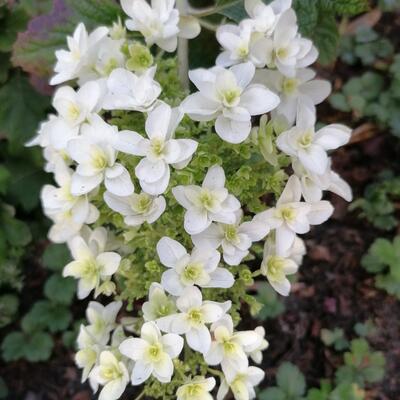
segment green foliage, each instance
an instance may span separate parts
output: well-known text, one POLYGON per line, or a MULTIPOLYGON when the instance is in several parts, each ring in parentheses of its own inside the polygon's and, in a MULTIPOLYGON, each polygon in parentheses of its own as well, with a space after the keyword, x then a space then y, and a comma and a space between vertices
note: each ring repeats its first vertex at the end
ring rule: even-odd
POLYGON ((53 346, 53 342, 52 338, 48 333, 42 332, 28 333, 14 332, 7 335, 1 345, 2 352, 2 356, 5 361, 15 361, 24 358, 31 362, 45 361, 50 357, 53 346))
POLYGON ((328 400, 365 400, 365 392, 355 383, 340 383, 335 389, 329 396, 328 400))
MULTIPOLYGON (((367 117, 373 120, 383 129, 389 128, 393 135, 400 137, 400 66, 400 55, 398 54, 394 57, 392 65, 382 67, 389 70, 383 73, 378 70, 366 72, 360 77, 352 78, 343 86, 342 91, 332 95, 329 100, 332 106, 341 111, 348 112, 353 111, 355 118, 362 118, 367 117)), ((386 48, 382 45, 376 45, 381 49, 386 48)), ((370 50, 366 50, 366 54, 371 55, 370 50)))
POLYGON ((268 284, 264 283, 258 287, 257 301, 263 306, 257 314, 257 317, 262 320, 265 320, 275 318, 281 314, 285 311, 285 306, 283 302, 279 298, 275 290, 268 284))
POLYGON ((49 105, 49 99, 36 92, 29 83, 27 79, 21 75, 16 75, 3 86, 0 89, 0 130, 5 133, 9 141, 10 146, 15 149, 23 147, 24 143, 30 138, 37 127, 39 122, 43 117, 45 111, 49 105))
POLYGON ((0 375, 0 399, 4 399, 8 397, 9 392, 8 388, 3 378, 0 375))
POLYGON ((322 342, 327 346, 333 346, 334 350, 341 351, 348 348, 349 347, 349 343, 345 336, 343 329, 339 328, 336 328, 332 330, 325 329, 321 329, 321 333, 320 334, 322 342))
POLYGON ((392 242, 386 239, 380 238, 376 239, 369 249, 367 254, 363 258, 361 262, 362 266, 369 272, 378 274, 375 279, 375 283, 377 287, 385 290, 390 294, 395 296, 400 299, 400 265, 399 261, 400 257, 400 236, 396 236, 392 242))
POLYGON ((342 383, 346 383, 350 384, 355 383, 363 388, 366 383, 375 383, 380 381, 383 379, 385 371, 385 359, 382 353, 372 351, 367 341, 361 338, 352 340, 350 351, 344 354, 344 360, 345 364, 336 371, 336 380, 338 384, 342 383))
POLYGON ((13 321, 16 315, 18 309, 19 301, 16 295, 9 294, 4 295, 0 296, 0 328, 4 327, 13 321))
POLYGON ((50 301, 64 305, 68 305, 72 302, 76 289, 76 281, 72 278, 64 278, 58 274, 53 274, 46 282, 44 288, 44 293, 50 301))
POLYGON ((400 197, 400 177, 394 176, 392 172, 386 171, 381 174, 375 182, 367 186, 364 193, 364 197, 356 200, 350 205, 350 210, 360 210, 360 216, 367 219, 371 224, 380 229, 390 230, 397 226, 397 219, 395 216, 395 203, 400 197))
POLYGON ((71 257, 68 249, 65 244, 50 244, 46 249, 43 254, 42 261, 44 266, 49 269, 55 271, 61 271, 66 264, 70 261, 71 257))
POLYGON ((284 362, 279 368, 277 374, 277 386, 269 388, 261 392, 259 396, 260 400, 297 400, 304 399, 304 395, 306 390, 306 384, 304 376, 296 366, 288 362, 284 362))
POLYGON ((360 27, 354 35, 348 35, 343 37, 341 41, 340 52, 340 58, 346 63, 353 65, 360 61, 364 65, 372 65, 377 59, 384 59, 392 56, 394 51, 394 47, 388 38, 380 37, 378 33, 372 29, 367 27, 360 27))
POLYGON ((364 338, 375 337, 378 331, 377 328, 372 321, 373 320, 368 320, 363 323, 359 322, 355 324, 354 329, 355 333, 359 336, 364 338))

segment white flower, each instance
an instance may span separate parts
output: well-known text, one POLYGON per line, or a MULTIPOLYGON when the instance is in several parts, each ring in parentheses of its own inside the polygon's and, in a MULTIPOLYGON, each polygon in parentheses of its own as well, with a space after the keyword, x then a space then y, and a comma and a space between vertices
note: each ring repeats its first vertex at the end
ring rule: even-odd
POLYGON ((179 297, 176 303, 178 309, 180 313, 170 315, 156 320, 156 323, 162 331, 174 333, 182 335, 186 334, 186 341, 190 348, 204 354, 209 350, 211 343, 211 336, 206 324, 211 324, 221 319, 231 306, 231 302, 220 303, 209 301, 203 301, 201 291, 196 287, 187 287, 184 291, 181 297, 179 297))
POLYGON ((116 325, 115 321, 118 313, 123 303, 119 301, 112 302, 105 306, 100 303, 91 300, 86 311, 86 316, 89 324, 86 328, 87 332, 93 336, 99 344, 105 345, 108 343, 110 334, 113 329, 115 329, 116 325))
POLYGON ((247 256, 252 243, 263 239, 268 233, 270 229, 268 225, 255 219, 251 221, 241 223, 242 211, 240 210, 236 215, 236 219, 233 224, 213 223, 207 229, 200 233, 192 236, 192 240, 195 245, 200 248, 207 248, 218 249, 221 245, 223 252, 223 257, 225 262, 229 265, 239 265, 243 258, 247 256))
POLYGON ((100 213, 95 206, 90 203, 87 195, 75 196, 71 193, 71 182, 73 171, 62 163, 57 163, 54 176, 59 188, 52 185, 44 185, 41 191, 41 200, 44 212, 54 223, 49 232, 49 237, 56 242, 64 242, 68 240, 73 236, 77 234, 85 223, 92 223, 96 221, 100 213))
POLYGON ((104 351, 100 354, 99 365, 94 367, 90 375, 91 380, 97 385, 103 385, 103 387, 97 400, 116 400, 120 398, 124 391, 129 381, 129 373, 124 363, 118 360, 114 354, 110 351, 104 351))
POLYGON ((249 355, 254 362, 258 364, 261 364, 263 357, 263 351, 269 347, 269 343, 268 342, 265 338, 265 331, 264 327, 260 326, 259 326, 254 329, 254 331, 257 336, 257 341, 254 343, 250 345, 244 347, 244 351, 245 351, 247 355, 249 355))
POLYGON ((253 25, 253 29, 257 32, 270 36, 273 32, 280 16, 284 11, 288 10, 291 6, 292 0, 275 0, 267 5, 261 0, 245 0, 244 4, 246 11, 251 18, 253 25))
POLYGON ((107 205, 113 210, 123 215, 125 224, 129 226, 138 226, 146 222, 150 224, 156 221, 162 214, 165 210, 166 204, 164 197, 162 196, 155 197, 143 192, 139 194, 134 193, 129 196, 117 196, 107 191, 104 194, 104 199, 107 205))
POLYGON ((50 85, 55 85, 77 78, 79 75, 81 67, 85 60, 88 50, 108 34, 108 28, 104 27, 99 27, 88 36, 84 23, 80 23, 75 30, 72 37, 68 35, 67 40, 69 51, 65 50, 58 50, 55 52, 57 60, 54 70, 55 70, 56 74, 50 81, 50 85))
POLYGON ((176 313, 177 309, 174 300, 165 293, 163 287, 159 283, 153 282, 150 287, 149 292, 149 297, 148 301, 144 303, 142 307, 143 317, 145 321, 154 321, 159 318, 176 313))
POLYGON ((154 322, 145 322, 141 329, 141 338, 129 338, 122 342, 119 348, 120 352, 125 356, 135 361, 135 364, 132 373, 131 379, 133 385, 139 385, 148 379, 152 375, 161 382, 165 383, 170 382, 173 374, 174 367, 172 359, 178 357, 182 350, 184 343, 183 339, 179 336, 174 334, 161 335, 160 331, 154 322))
POLYGON ((285 255, 278 255, 275 246, 272 246, 270 242, 266 241, 264 248, 264 254, 261 266, 261 273, 267 277, 268 281, 275 290, 280 294, 284 296, 288 296, 290 291, 291 286, 290 281, 285 277, 288 275, 295 274, 298 270, 299 267, 294 260, 285 255))
POLYGON ((108 233, 106 228, 102 227, 97 227, 92 230, 86 225, 81 229, 80 235, 84 240, 87 244, 89 248, 92 252, 97 254, 106 251, 110 251, 114 249, 109 245, 108 240, 108 233))
POLYGON ((182 169, 188 164, 197 148, 197 142, 190 139, 173 139, 174 133, 183 116, 177 108, 173 109, 165 103, 161 103, 149 113, 146 121, 145 128, 148 139, 133 131, 124 131, 119 133, 119 138, 117 146, 119 150, 126 153, 144 157, 135 168, 135 172, 138 179, 143 190, 149 194, 156 195, 163 193, 167 189, 170 178, 170 165, 177 169, 182 169))
POLYGON ((254 43, 259 38, 253 34, 253 21, 248 19, 242 21, 239 25, 227 24, 219 27, 216 35, 218 41, 225 50, 216 58, 216 65, 223 67, 228 67, 232 65, 249 61, 257 67, 263 67, 263 61, 259 59, 257 54, 253 51, 254 43))
POLYGON ((277 68, 283 74, 290 77, 295 77, 296 69, 306 67, 315 62, 318 56, 318 52, 311 40, 301 37, 298 33, 297 18, 293 9, 289 9, 281 15, 275 28, 271 39, 267 38, 263 40, 258 40, 255 44, 257 54, 265 56, 264 60, 266 65, 271 68, 277 68))
POLYGON ((143 74, 139 76, 123 68, 117 68, 112 71, 106 82, 106 93, 104 97, 102 106, 106 110, 123 110, 146 111, 151 108, 161 92, 161 85, 153 79, 156 69, 153 67, 146 70, 143 74))
POLYGON ((79 280, 78 287, 78 298, 82 299, 88 296, 93 289, 98 289, 101 282, 110 278, 118 269, 121 260, 121 256, 114 252, 108 252, 96 253, 92 251, 80 236, 75 236, 69 243, 71 253, 74 260, 64 267, 63 276, 71 276, 79 280))
POLYGON ((304 168, 298 159, 294 159, 292 162, 294 173, 300 178, 302 194, 306 202, 316 202, 322 199, 324 190, 330 191, 340 196, 350 202, 352 199, 352 191, 350 186, 335 172, 331 170, 330 161, 329 159, 326 171, 321 175, 309 171, 304 168))
POLYGON ((94 337, 89 333, 84 325, 81 325, 77 339, 78 350, 79 349, 75 355, 75 362, 79 368, 83 369, 82 374, 82 383, 86 381, 92 369, 96 364, 101 351, 102 346, 99 345, 94 337))
POLYGON ((229 224, 234 224, 236 220, 235 214, 240 208, 240 202, 232 195, 230 195, 225 187, 225 175, 224 170, 219 166, 215 165, 210 167, 204 179, 201 187, 193 185, 183 186, 177 186, 172 189, 173 194, 180 205, 181 205, 187 210, 184 219, 184 227, 187 232, 192 235, 200 233, 210 226, 213 221, 229 224))
POLYGON ((186 16, 179 18, 179 14, 178 9, 174 8, 175 0, 152 0, 150 5, 144 0, 122 0, 121 5, 126 14, 131 18, 126 21, 126 27, 132 31, 139 31, 143 35, 148 46, 155 44, 167 52, 172 52, 176 50, 177 44, 177 37, 190 38, 196 37, 200 31, 200 24, 193 18, 186 16))
POLYGON ((304 167, 311 172, 321 175, 325 172, 328 166, 328 158, 327 151, 335 149, 347 143, 351 136, 351 129, 343 125, 337 124, 328 125, 315 132, 315 127, 316 117, 313 110, 306 106, 300 108, 297 118, 296 126, 284 132, 279 135, 276 142, 279 149, 285 153, 299 160, 304 167))
POLYGON ((226 376, 226 381, 225 379, 221 381, 221 384, 217 394, 217 400, 223 400, 228 393, 230 388, 234 396, 235 400, 250 400, 256 398, 256 393, 254 387, 258 385, 263 380, 264 376, 264 371, 256 367, 250 366, 244 373, 240 372, 235 375, 226 376))
POLYGON ((328 97, 331 91, 331 85, 327 80, 314 79, 316 74, 312 69, 306 68, 297 69, 294 77, 288 77, 282 74, 278 71, 265 69, 256 71, 256 75, 255 82, 263 84, 275 92, 280 96, 281 101, 277 108, 272 113, 285 118, 291 127, 296 119, 300 104, 305 103, 309 105, 313 109, 315 109, 315 105, 319 104, 328 97))
POLYGON ((72 178, 71 191, 74 195, 80 195, 88 193, 99 186, 103 181, 107 190, 116 195, 123 196, 127 196, 133 193, 134 188, 129 173, 124 166, 116 161, 117 152, 113 146, 117 136, 117 128, 108 124, 98 115, 94 115, 89 124, 84 124, 81 129, 82 135, 77 138, 70 140, 68 144, 68 151, 72 159, 78 163, 76 170, 72 178))
POLYGON ((93 113, 97 113, 100 109, 99 105, 101 98, 101 89, 98 83, 94 81, 85 83, 81 88, 76 91, 71 86, 65 86, 58 88, 54 95, 53 106, 64 120, 73 127, 81 124, 87 120, 93 113))
POLYGON ((281 255, 291 247, 297 234, 302 234, 310 231, 310 225, 317 225, 326 221, 331 215, 333 211, 332 205, 327 201, 321 201, 313 203, 309 203, 301 202, 301 186, 297 177, 293 174, 289 179, 275 207, 269 209, 259 214, 255 218, 260 221, 263 221, 269 225, 271 229, 275 229, 277 254, 281 255))
POLYGON ((208 393, 213 390, 216 384, 216 380, 212 377, 208 378, 197 376, 187 383, 179 387, 176 393, 177 400, 213 400, 212 394, 208 393))
POLYGON ((191 254, 187 253, 185 248, 178 242, 168 237, 163 237, 157 244, 157 252, 161 262, 165 266, 169 269, 162 274, 161 281, 161 285, 165 290, 174 296, 179 296, 183 294, 185 288, 191 286, 195 285, 206 288, 229 288, 233 286, 234 282, 234 277, 229 271, 223 268, 218 268, 220 257, 220 253, 212 249, 203 250, 205 249, 194 248, 191 254))
POLYGON ((194 70, 189 72, 189 77, 198 89, 200 91, 190 95, 182 102, 181 107, 184 112, 188 114, 191 119, 198 121, 208 121, 216 119, 215 126, 216 133, 225 141, 236 144, 242 142, 249 136, 251 129, 251 116, 264 114, 274 109, 279 103, 279 97, 262 85, 250 84, 255 74, 255 68, 252 63, 248 62, 234 66, 227 70, 218 66, 209 70, 201 69, 194 70))
POLYGON ((233 374, 240 371, 245 372, 248 366, 248 358, 243 348, 250 346, 255 346, 258 341, 258 335, 253 331, 246 331, 234 332, 232 318, 228 316, 213 324, 212 328, 214 340, 213 338, 209 351, 203 356, 207 364, 213 366, 221 364, 224 374, 233 374))

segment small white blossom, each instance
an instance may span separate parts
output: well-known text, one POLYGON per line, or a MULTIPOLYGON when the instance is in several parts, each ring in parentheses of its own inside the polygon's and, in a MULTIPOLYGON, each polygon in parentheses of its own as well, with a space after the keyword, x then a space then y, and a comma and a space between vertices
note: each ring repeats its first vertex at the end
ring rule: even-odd
POLYGON ((275 229, 277 254, 281 255, 291 247, 297 234, 304 234, 310 230, 310 225, 317 225, 326 221, 331 215, 333 211, 332 205, 327 201, 320 201, 313 203, 309 203, 301 202, 301 186, 297 177, 293 174, 289 179, 275 207, 269 209, 257 215, 255 219, 266 222, 272 229, 275 229))
POLYGON ((99 186, 103 181, 107 190, 116 195, 123 196, 127 196, 133 193, 134 188, 128 170, 121 164, 116 162, 117 152, 113 146, 117 136, 117 128, 106 123, 101 117, 94 115, 91 119, 90 123, 83 125, 81 129, 82 135, 77 138, 70 140, 68 144, 68 150, 71 157, 78 165, 72 178, 71 191, 74 195, 80 195, 88 193, 99 186))
POLYGON ((97 113, 100 109, 99 105, 101 98, 101 89, 98 83, 94 81, 85 83, 81 88, 76 91, 69 86, 65 86, 58 88, 54 95, 53 106, 59 114, 70 126, 74 127, 80 125, 84 122, 87 121, 91 114, 97 113))
POLYGON ((316 74, 311 68, 297 69, 293 77, 288 77, 282 74, 278 71, 265 69, 256 71, 256 75, 255 82, 263 84, 280 96, 281 101, 277 108, 273 111, 273 115, 283 116, 291 127, 294 123, 301 104, 307 104, 315 111, 315 105, 319 104, 328 97, 331 92, 331 85, 327 80, 315 79, 316 74))
POLYGON ((88 296, 93 289, 98 289, 102 281, 109 280, 112 275, 118 270, 121 259, 120 255, 114 252, 107 252, 97 253, 92 251, 84 240, 79 236, 75 236, 69 243, 71 253, 74 260, 64 267, 63 276, 71 276, 79 280, 78 285, 78 298, 82 299, 88 296))
POLYGON ((189 39, 197 36, 200 31, 200 25, 194 18, 186 16, 179 17, 179 12, 175 7, 175 0, 152 0, 150 5, 144 0, 122 0, 121 3, 123 9, 130 18, 126 22, 126 27, 132 31, 138 31, 143 35, 148 46, 155 44, 167 52, 172 52, 176 50, 177 46, 177 36, 189 39))
POLYGON ((99 395, 98 400, 116 400, 120 398, 124 391, 129 381, 129 374, 127 368, 124 363, 117 358, 111 351, 103 351, 100 355, 98 366, 94 367, 90 374, 91 383, 93 382, 94 386, 102 385, 103 387, 99 395))
POLYGON ((123 68, 117 68, 112 71, 106 82, 106 93, 104 97, 102 106, 106 110, 130 110, 143 112, 151 109, 161 92, 161 85, 153 79, 156 69, 153 67, 146 70, 143 74, 139 76, 123 68))
POLYGON ((157 252, 162 264, 169 269, 163 273, 161 280, 161 285, 166 291, 175 296, 179 296, 183 294, 185 288, 191 286, 195 285, 206 288, 229 288, 233 286, 234 282, 234 276, 226 269, 218 267, 220 259, 220 253, 212 249, 203 250, 205 249, 194 248, 191 254, 187 253, 185 248, 178 242, 168 237, 163 237, 157 244, 157 252))
POLYGON ((144 303, 142 307, 143 317, 145 321, 154 321, 162 317, 176 313, 177 309, 174 300, 169 296, 165 292, 163 288, 159 283, 153 282, 150 287, 149 292, 149 296, 148 301, 144 303))
POLYGON ((52 185, 44 185, 41 192, 41 200, 44 213, 53 221, 53 225, 50 229, 49 234, 49 238, 53 241, 59 243, 66 242, 80 231, 83 225, 89 223, 94 223, 99 216, 99 212, 95 206, 90 203, 87 195, 75 196, 71 193, 71 184, 73 171, 61 162, 56 164, 54 176, 59 188, 52 185))
POLYGON ((86 315, 89 325, 85 327, 88 333, 92 335, 96 340, 99 344, 105 345, 108 343, 111 331, 116 328, 116 318, 119 311, 123 303, 119 301, 112 302, 105 306, 100 303, 91 300, 86 311, 86 315))
POLYGON ((257 54, 264 55, 264 62, 270 68, 277 68, 284 76, 293 77, 296 73, 296 69, 306 67, 312 64, 318 58, 318 52, 311 40, 301 37, 298 33, 297 18, 293 9, 287 9, 280 17, 274 29, 272 38, 267 38, 262 40, 258 40, 255 44, 257 54))
POLYGON ((244 351, 245 351, 247 355, 249 355, 254 362, 258 364, 261 364, 263 357, 263 351, 267 349, 269 347, 269 343, 268 342, 265 338, 265 331, 264 327, 260 326, 259 326, 254 329, 254 331, 257 336, 257 341, 254 343, 244 347, 244 351))
POLYGON ((230 195, 225 187, 225 173, 221 166, 213 165, 208 171, 204 179, 201 187, 193 185, 173 187, 172 191, 177 201, 181 205, 187 210, 184 219, 184 228, 189 234, 194 235, 203 232, 214 221, 229 224, 234 224, 236 220, 236 213, 240 208, 240 202, 232 195, 230 195))
POLYGON ((232 318, 229 315, 212 325, 213 335, 213 340, 210 349, 204 356, 204 358, 207 364, 213 366, 221 364, 224 374, 233 374, 236 372, 245 372, 248 366, 248 359, 244 349, 247 347, 255 347, 258 341, 258 335, 253 331, 246 331, 234 332, 232 318))
POLYGON ((177 400, 213 400, 213 396, 209 393, 215 388, 216 382, 213 377, 207 378, 197 376, 187 383, 179 387, 176 393, 177 400))
POLYGON ((165 210, 166 204, 164 197, 162 196, 155 197, 143 192, 139 194, 134 193, 129 196, 117 196, 107 191, 104 194, 104 199, 107 205, 113 210, 123 215, 125 224, 129 226, 138 226, 146 222, 150 224, 156 221, 162 214, 165 210))
POLYGON ((189 77, 199 91, 188 96, 181 104, 181 109, 192 119, 196 121, 208 121, 216 119, 215 126, 216 133, 225 141, 236 144, 245 141, 251 132, 251 117, 269 112, 279 104, 279 97, 263 85, 255 84, 250 84, 255 74, 255 68, 252 63, 248 62, 233 66, 229 70, 221 67, 215 67, 208 70, 204 69, 197 69, 189 72, 189 77))
POLYGON ((268 225, 255 219, 250 221, 241 223, 242 211, 236 212, 236 219, 233 224, 213 223, 207 229, 200 233, 192 236, 192 240, 195 245, 200 248, 205 248, 218 249, 221 245, 223 252, 223 257, 225 262, 229 265, 239 265, 243 258, 247 256, 252 243, 263 239, 268 233, 270 229, 268 225))
POLYGON ((102 346, 98 344, 95 338, 89 333, 84 325, 81 325, 77 339, 78 350, 75 356, 75 361, 79 368, 83 369, 82 374, 82 383, 86 381, 92 369, 96 364, 98 360, 99 356, 101 352, 102 346))
POLYGON ((166 383, 170 382, 174 371, 174 367, 172 359, 178 357, 182 350, 184 343, 183 339, 179 336, 175 334, 171 334, 161 335, 160 331, 154 322, 147 322, 142 325, 140 338, 129 338, 123 341, 119 347, 120 352, 125 356, 135 361, 134 367, 132 371, 131 380, 133 385, 139 385, 148 379, 152 375, 161 382, 166 383))
POLYGON ((244 4, 246 11, 250 17, 252 22, 254 31, 263 34, 267 36, 271 36, 280 17, 286 10, 290 9, 293 0, 275 0, 271 2, 267 5, 263 1, 259 0, 245 0, 244 4))
POLYGON ((311 172, 321 175, 326 171, 329 161, 327 151, 335 149, 347 143, 351 136, 351 129, 343 125, 337 124, 328 125, 315 132, 315 126, 316 118, 314 110, 306 106, 300 108, 297 118, 296 126, 284 132, 279 135, 276 142, 279 149, 285 153, 299 160, 304 167, 311 172))
POLYGON ((330 159, 326 170, 322 175, 306 170, 298 159, 294 159, 292 162, 294 172, 301 182, 301 186, 302 194, 306 202, 316 202, 322 199, 323 191, 329 191, 334 193, 345 199, 345 200, 350 202, 352 199, 352 191, 350 186, 335 172, 331 170, 330 159))
POLYGON ((72 37, 71 36, 67 36, 68 50, 57 50, 55 53, 57 60, 54 70, 55 70, 56 74, 50 81, 50 85, 55 85, 77 78, 79 75, 81 68, 85 61, 88 50, 94 46, 99 41, 107 35, 109 31, 107 27, 99 27, 88 36, 84 23, 80 23, 75 30, 72 37))
POLYGON ((187 344, 194 350, 206 354, 211 346, 211 335, 209 330, 206 325, 213 323, 221 319, 231 306, 231 302, 220 303, 209 301, 203 301, 201 292, 198 288, 193 286, 185 289, 181 297, 178 298, 176 305, 180 312, 156 320, 156 323, 162 331, 166 332, 175 333, 181 335, 185 334, 187 344))
POLYGON ((173 109, 165 103, 161 103, 149 113, 146 121, 145 128, 148 139, 133 131, 124 131, 119 133, 118 149, 126 153, 143 157, 134 170, 143 190, 152 195, 157 195, 163 193, 167 189, 170 178, 170 164, 176 169, 182 169, 189 163, 198 145, 194 140, 188 139, 174 139, 174 133, 183 116, 177 108, 173 109))
POLYGON ((256 367, 250 366, 244 373, 242 372, 237 373, 234 375, 226 375, 226 381, 224 378, 221 382, 221 384, 217 394, 217 400, 223 400, 231 388, 235 400, 250 400, 256 398, 256 393, 254 387, 258 385, 263 380, 264 376, 264 371, 256 367))

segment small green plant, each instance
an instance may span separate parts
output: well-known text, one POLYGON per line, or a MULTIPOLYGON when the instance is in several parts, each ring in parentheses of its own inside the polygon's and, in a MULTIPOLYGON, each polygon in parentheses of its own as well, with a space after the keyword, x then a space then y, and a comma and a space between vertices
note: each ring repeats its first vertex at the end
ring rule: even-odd
MULTIPOLYGON (((66 247, 59 245, 50 245, 45 252, 43 259, 45 265, 51 269, 55 270, 46 281, 44 287, 44 292, 45 298, 34 303, 29 312, 25 314, 21 321, 21 331, 15 331, 8 334, 4 339, 1 345, 2 356, 5 361, 14 361, 22 358, 31 362, 46 361, 51 355, 54 344, 54 340, 51 334, 62 332, 65 334, 64 343, 70 344, 76 336, 77 329, 76 324, 71 331, 66 331, 72 322, 72 315, 68 307, 72 302, 76 289, 76 283, 72 278, 64 279, 57 270, 61 269, 65 260, 68 260, 66 247)), ((14 305, 14 315, 18 306, 14 305)))
POLYGON ((319 389, 313 388, 308 391, 306 399, 309 400, 363 400, 365 397, 365 393, 357 384, 353 383, 344 383, 340 384, 335 388, 333 388, 331 382, 322 379, 319 389))
POLYGON ((345 336, 343 329, 339 328, 336 328, 332 330, 325 329, 321 329, 321 331, 320 336, 323 343, 327 346, 331 346, 337 351, 341 351, 348 348, 349 347, 349 343, 345 336))
POLYGON ((367 254, 363 258, 361 262, 362 266, 369 272, 378 274, 375 279, 375 283, 378 288, 386 290, 390 294, 395 296, 400 299, 400 236, 396 236, 392 242, 383 238, 376 239, 369 249, 367 254))
POLYGON ((392 56, 394 51, 394 47, 388 39, 380 36, 376 31, 368 27, 360 27, 354 35, 347 35, 342 38, 339 52, 341 60, 348 64, 353 65, 360 62, 364 65, 372 65, 379 59, 385 59, 392 56))
POLYGON ((344 365, 339 368, 336 372, 336 380, 338 384, 345 383, 351 384, 355 383, 362 388, 368 383, 375 383, 380 381, 383 379, 385 371, 385 359, 381 351, 372 351, 368 343, 364 338, 351 340, 350 351, 344 354, 344 365))
POLYGON ((378 332, 377 328, 372 321, 373 320, 368 320, 363 323, 360 322, 355 324, 354 329, 354 330, 357 335, 361 337, 368 338, 376 336, 377 332, 378 332))
POLYGON ((364 197, 356 200, 350 205, 350 210, 360 210, 360 216, 367 219, 369 222, 377 228, 385 230, 392 230, 397 224, 397 219, 395 215, 396 208, 394 202, 400 198, 400 177, 394 176, 391 171, 386 171, 380 174, 375 182, 367 186, 364 193, 364 197))
POLYGON ((263 284, 259 286, 258 291, 257 301, 262 304, 262 307, 258 313, 257 316, 260 320, 264 320, 271 319, 275 318, 280 315, 285 311, 285 306, 283 302, 279 298, 276 292, 272 289, 270 285, 263 284))
POLYGON ((288 362, 285 362, 279 367, 276 378, 277 382, 277 386, 268 388, 260 393, 259 398, 261 400, 299 400, 303 399, 306 391, 306 382, 304 376, 301 372, 298 367, 288 362))

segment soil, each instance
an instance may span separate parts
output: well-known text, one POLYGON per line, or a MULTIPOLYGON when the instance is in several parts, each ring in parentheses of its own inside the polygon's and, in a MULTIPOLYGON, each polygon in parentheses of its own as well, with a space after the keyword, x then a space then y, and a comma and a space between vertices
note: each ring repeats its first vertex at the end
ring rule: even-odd
MULTIPOLYGON (((384 381, 378 384, 367 386, 367 400, 400 400, 400 302, 374 286, 374 278, 360 266, 360 260, 376 237, 393 237, 395 233, 377 230, 353 213, 349 212, 347 203, 335 195, 326 195, 336 208, 333 218, 326 223, 313 229, 305 238, 308 251, 291 294, 285 301, 286 311, 279 317, 264 323, 270 347, 264 354, 264 366, 266 373, 264 387, 273 385, 277 367, 284 361, 289 361, 297 365, 306 377, 308 387, 318 387, 321 378, 333 378, 335 370, 343 363, 341 354, 324 345, 320 339, 321 328, 343 328, 348 338, 354 338, 354 324, 371 319, 378 329, 378 334, 369 340, 372 347, 383 352, 387 363, 384 381)), ((73 351, 65 348, 58 336, 52 358, 48 362, 32 364, 22 361, 0 365, 0 374, 8 385, 10 392, 9 400, 88 400, 94 398, 87 384, 80 384, 80 371, 74 366, 73 351)), ((360 140, 333 153, 333 168, 347 180, 353 189, 355 198, 360 197, 366 186, 381 171, 387 168, 398 170, 399 141, 388 133, 379 131, 375 126, 368 130, 368 136, 364 136, 362 128, 360 140)), ((27 308, 40 293, 46 274, 40 264, 32 262, 23 293, 22 304, 27 308)), ((324 75, 338 86, 350 76, 361 73, 339 63, 332 69, 320 69, 320 75, 324 75)), ((325 122, 346 122, 353 127, 363 125, 364 121, 352 122, 348 114, 337 113, 326 104, 320 108, 320 115, 325 122)), ((78 302, 73 308, 77 320, 83 316, 84 305, 78 302)), ((6 331, 0 334, 1 341, 6 331)), ((43 250, 40 245, 38 255, 43 250)))

